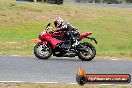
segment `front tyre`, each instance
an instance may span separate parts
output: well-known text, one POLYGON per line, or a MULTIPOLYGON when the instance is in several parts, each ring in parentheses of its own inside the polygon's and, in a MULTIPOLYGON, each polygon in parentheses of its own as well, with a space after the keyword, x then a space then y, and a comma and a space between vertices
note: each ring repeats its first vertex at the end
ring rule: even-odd
POLYGON ((78 54, 79 59, 81 59, 83 61, 90 61, 94 58, 96 54, 96 50, 94 46, 92 44, 88 43, 82 43, 81 45, 83 46, 84 50, 79 51, 78 54))
POLYGON ((44 46, 42 42, 38 42, 34 47, 34 53, 36 57, 40 59, 45 59, 43 60, 50 58, 52 54, 52 50, 51 46, 47 44, 45 45, 44 46))

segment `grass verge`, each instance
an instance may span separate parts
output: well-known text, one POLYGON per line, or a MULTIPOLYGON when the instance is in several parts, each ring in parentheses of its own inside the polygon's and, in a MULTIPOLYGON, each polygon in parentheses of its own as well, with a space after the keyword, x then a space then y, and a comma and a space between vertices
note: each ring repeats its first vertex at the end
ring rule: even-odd
POLYGON ((116 86, 117 85, 108 86, 94 85, 90 84, 90 85, 87 84, 83 86, 81 86, 77 84, 35 84, 21 83, 0 83, 0 88, 132 88, 132 86, 122 86, 124 85, 116 86))
MULTIPOLYGON (((1 0, 0 5, 0 55, 10 55, 14 54, 23 55, 33 55, 33 46, 32 39, 37 38, 39 34, 47 24, 49 22, 53 22, 53 21, 55 17, 61 16, 66 22, 69 22, 74 26, 79 29, 81 33, 89 31, 94 33, 93 34, 92 36, 97 38, 96 39, 98 40, 98 44, 96 45, 92 42, 95 46, 97 50, 97 56, 121 57, 127 57, 131 58, 132 56, 132 24, 131 26, 132 20, 132 8, 123 8, 103 7, 90 6, 62 5, 56 5, 40 3, 24 2, 17 2, 9 0, 1 0), (14 42, 16 43, 11 43, 14 42)), ((87 41, 89 40, 85 40, 83 41, 87 41)))

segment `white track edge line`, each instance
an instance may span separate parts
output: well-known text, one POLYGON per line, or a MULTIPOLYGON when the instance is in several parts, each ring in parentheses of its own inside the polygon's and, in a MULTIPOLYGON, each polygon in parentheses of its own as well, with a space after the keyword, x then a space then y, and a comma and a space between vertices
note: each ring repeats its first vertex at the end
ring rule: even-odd
POLYGON ((17 57, 22 57, 19 55, 12 55, 10 56, 17 57))
MULTIPOLYGON (((36 83, 44 84, 42 83, 49 84, 59 84, 60 83, 61 85, 61 82, 30 82, 18 81, 0 81, 0 83, 31 83, 38 84, 36 83)), ((114 86, 112 85, 119 86, 132 86, 131 84, 126 85, 128 84, 94 84, 94 85, 107 86, 114 86)), ((73 82, 69 83, 64 83, 65 84, 79 84, 77 83, 73 83, 75 82, 71 83, 73 82)), ((87 85, 87 84, 86 83, 86 85, 87 85)), ((91 85, 91 84, 90 83, 90 85, 91 85)), ((63 83, 62 83, 62 84, 63 84, 63 83)))
POLYGON ((120 60, 118 59, 110 59, 113 60, 120 60))

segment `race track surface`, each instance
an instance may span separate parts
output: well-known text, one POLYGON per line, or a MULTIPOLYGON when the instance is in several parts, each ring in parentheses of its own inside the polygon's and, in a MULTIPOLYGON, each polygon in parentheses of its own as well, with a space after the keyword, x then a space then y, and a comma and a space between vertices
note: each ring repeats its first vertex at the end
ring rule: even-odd
POLYGON ((111 7, 124 8, 132 8, 132 4, 103 4, 99 3, 101 4, 91 3, 86 3, 72 2, 64 2, 64 4, 76 5, 89 6, 103 7, 111 7))
POLYGON ((92 74, 92 73, 97 74, 103 73, 106 74, 114 73, 113 74, 121 73, 128 74, 132 75, 132 61, 128 61, 122 60, 123 61, 117 60, 96 60, 96 57, 93 61, 87 62, 82 61, 77 58, 61 58, 59 59, 55 57, 51 57, 50 59, 46 60, 40 60, 35 57, 23 57, 5 56, 0 56, 0 82, 10 81, 14 81, 31 82, 48 82, 67 83, 76 83, 76 75, 78 67, 81 66, 85 69, 87 73, 92 74))

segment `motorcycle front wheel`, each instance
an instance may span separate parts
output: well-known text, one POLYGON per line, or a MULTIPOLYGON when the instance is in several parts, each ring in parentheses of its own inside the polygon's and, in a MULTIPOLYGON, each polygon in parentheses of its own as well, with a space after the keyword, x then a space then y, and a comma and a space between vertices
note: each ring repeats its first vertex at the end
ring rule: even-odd
POLYGON ((40 59, 45 59, 43 60, 50 58, 52 54, 52 49, 50 45, 43 45, 43 43, 42 42, 38 42, 34 47, 34 53, 36 57, 40 59))
POLYGON ((85 50, 79 51, 78 54, 79 59, 81 59, 83 61, 90 61, 94 58, 96 54, 96 50, 94 46, 92 44, 88 43, 83 43, 80 45, 82 45, 84 49, 87 49, 85 50))

